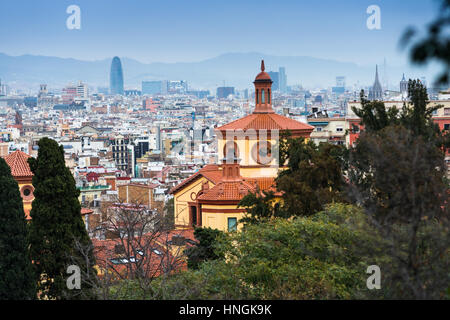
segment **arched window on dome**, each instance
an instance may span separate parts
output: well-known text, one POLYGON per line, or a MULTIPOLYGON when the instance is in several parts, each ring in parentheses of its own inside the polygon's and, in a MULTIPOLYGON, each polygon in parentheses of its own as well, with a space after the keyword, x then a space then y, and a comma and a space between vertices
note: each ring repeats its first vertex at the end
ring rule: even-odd
POLYGON ((256 104, 260 103, 259 102, 259 91, 260 90, 256 89, 256 95, 255 93, 256 100, 256 104))
POLYGON ((224 158, 228 160, 228 159, 233 160, 239 158, 239 150, 236 142, 232 141, 228 141, 225 145, 223 150, 224 156, 224 158))
POLYGON ((263 103, 264 105, 265 101, 265 92, 263 88, 261 91, 261 103, 263 103))
POLYGON ((269 90, 268 88, 268 102, 270 105, 271 101, 270 102, 271 99, 270 88, 269 90))

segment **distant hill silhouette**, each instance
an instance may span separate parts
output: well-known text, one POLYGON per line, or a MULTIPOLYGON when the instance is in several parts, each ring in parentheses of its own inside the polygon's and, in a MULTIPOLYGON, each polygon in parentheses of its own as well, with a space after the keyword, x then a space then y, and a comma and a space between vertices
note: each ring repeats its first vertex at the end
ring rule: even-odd
MULTIPOLYGON (((372 85, 374 77, 375 66, 360 66, 354 63, 336 61, 305 56, 276 56, 252 52, 250 53, 228 53, 209 59, 197 62, 169 63, 151 63, 147 64, 125 57, 121 57, 123 67, 125 88, 140 88, 142 80, 182 79, 188 81, 190 88, 195 89, 205 88, 214 90, 219 85, 234 86, 238 88, 251 88, 253 80, 258 71, 260 64, 260 59, 264 58, 266 66, 266 71, 278 71, 278 67, 285 66, 289 84, 300 84, 306 87, 325 87, 334 85, 336 76, 346 76, 347 85, 354 85, 358 80, 361 85, 372 85)), ((37 91, 39 83, 47 83, 51 87, 61 88, 67 83, 81 80, 86 82, 93 87, 101 86, 107 87, 109 83, 109 72, 112 59, 107 59, 95 61, 85 61, 72 59, 32 55, 12 56, 0 53, 0 78, 3 82, 32 89, 37 91)), ((433 79, 431 75, 404 67, 396 67, 388 66, 388 72, 389 82, 397 86, 404 71, 408 78, 426 76, 428 81, 433 79)), ((382 66, 380 66, 380 77, 383 78, 382 66)))

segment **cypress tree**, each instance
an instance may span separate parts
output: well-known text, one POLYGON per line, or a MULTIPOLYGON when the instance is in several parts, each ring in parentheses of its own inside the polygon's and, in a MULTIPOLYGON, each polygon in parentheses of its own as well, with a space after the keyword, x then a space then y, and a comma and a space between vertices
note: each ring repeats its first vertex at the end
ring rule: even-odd
POLYGON ((41 296, 50 299, 85 298, 90 298, 92 293, 91 287, 96 275, 93 267, 95 263, 90 239, 85 228, 81 215, 81 206, 78 199, 80 192, 76 187, 75 181, 70 171, 65 165, 63 146, 58 146, 56 141, 43 137, 38 144, 39 148, 37 159, 29 158, 29 162, 33 175, 33 185, 35 189, 35 197, 30 215, 32 219, 30 227, 30 234, 31 256, 34 262, 35 270, 39 281, 38 286, 41 296), (82 273, 81 282, 81 290, 67 288, 66 281, 70 275, 67 271, 67 266, 77 264, 82 273), (77 248, 90 248, 85 255, 77 248))
POLYGON ((4 159, 0 158, 0 300, 25 300, 34 299, 36 295, 35 277, 33 275, 33 271, 30 257, 28 249, 27 232, 27 228, 22 200, 17 183, 11 175, 11 171, 4 159))

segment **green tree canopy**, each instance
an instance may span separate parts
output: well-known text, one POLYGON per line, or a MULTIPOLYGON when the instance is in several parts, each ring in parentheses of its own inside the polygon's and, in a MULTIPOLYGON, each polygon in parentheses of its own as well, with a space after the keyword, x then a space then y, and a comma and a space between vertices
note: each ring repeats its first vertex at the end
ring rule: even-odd
POLYGON ((389 126, 400 125, 411 131, 416 136, 421 136, 430 141, 434 141, 437 146, 446 148, 450 147, 450 134, 440 131, 439 127, 433 120, 433 112, 442 107, 442 105, 437 105, 433 107, 428 106, 430 102, 428 99, 427 89, 420 80, 409 80, 408 85, 408 102, 404 102, 401 109, 394 106, 387 109, 383 101, 369 101, 365 98, 364 91, 361 91, 360 97, 361 103, 361 108, 352 107, 353 112, 361 119, 361 123, 364 127, 364 131, 375 133, 389 126))
POLYGON ((224 257, 216 253, 216 249, 215 247, 218 236, 219 237, 224 233, 218 229, 196 227, 194 231, 194 235, 198 243, 195 245, 185 250, 185 252, 188 258, 188 268, 193 269, 198 269, 201 263, 205 261, 213 260, 222 258, 224 257))
POLYGON ((364 251, 365 255, 370 251, 370 256, 362 255, 360 249, 361 245, 370 245, 372 236, 362 231, 361 225, 365 224, 365 216, 360 209, 349 205, 335 204, 327 207, 325 211, 310 217, 298 217, 290 220, 278 218, 256 224, 249 225, 240 232, 228 234, 218 240, 217 249, 227 259, 210 260, 201 264, 197 270, 190 270, 174 276, 167 282, 155 283, 154 298, 159 299, 347 299, 363 294, 373 297, 373 293, 366 289, 367 265, 381 263, 380 253, 376 246, 364 251))
POLYGON ((311 215, 324 209, 325 205, 330 203, 343 201, 344 197, 342 192, 344 183, 342 172, 344 161, 345 151, 345 147, 322 142, 318 145, 311 141, 306 142, 302 139, 290 139, 288 142, 288 168, 280 172, 276 180, 277 190, 282 192, 283 204, 283 210, 287 212, 286 216, 302 216, 311 215))
POLYGON ((82 290, 68 290, 66 285, 67 273, 67 267, 75 263, 83 270, 88 270, 91 277, 95 277, 96 273, 93 267, 95 260, 91 251, 88 258, 81 256, 75 248, 90 246, 90 240, 81 216, 81 208, 78 198, 80 191, 76 188, 75 181, 69 169, 65 165, 63 146, 58 146, 57 142, 48 138, 42 138, 38 144, 39 148, 37 159, 29 158, 30 167, 33 173, 33 185, 35 189, 35 197, 31 213, 30 235, 31 253, 36 273, 39 277, 39 290, 50 299, 60 299, 81 297, 86 298, 91 295, 86 283, 92 283, 92 279, 82 279, 82 290))
POLYGON ((28 248, 27 233, 27 228, 23 205, 17 182, 13 178, 9 167, 4 159, 0 158, 0 300, 8 299, 13 300, 27 300, 36 298, 36 284, 28 248))
POLYGON ((343 170, 346 166, 347 151, 345 147, 326 143, 315 144, 312 140, 306 142, 301 138, 293 138, 286 136, 281 138, 280 149, 280 163, 287 163, 287 168, 279 172, 276 181, 277 191, 282 193, 282 199, 280 203, 276 202, 274 192, 270 191, 257 192, 248 194, 240 201, 239 206, 246 208, 247 214, 241 221, 245 223, 254 223, 275 217, 309 216, 324 209, 325 205, 334 202, 340 202, 346 200, 343 191, 345 184, 343 176, 343 170))
POLYGON ((372 227, 388 242, 384 247, 390 262, 383 270, 385 287, 390 289, 385 296, 392 298, 408 298, 431 299, 442 298, 445 291, 449 286, 449 277, 448 273, 450 241, 448 235, 449 226, 448 186, 445 179, 446 167, 442 150, 423 136, 417 136, 411 131, 402 126, 388 126, 375 134, 368 132, 362 133, 355 148, 351 150, 349 175, 350 181, 349 195, 353 202, 363 207, 371 222, 372 227))

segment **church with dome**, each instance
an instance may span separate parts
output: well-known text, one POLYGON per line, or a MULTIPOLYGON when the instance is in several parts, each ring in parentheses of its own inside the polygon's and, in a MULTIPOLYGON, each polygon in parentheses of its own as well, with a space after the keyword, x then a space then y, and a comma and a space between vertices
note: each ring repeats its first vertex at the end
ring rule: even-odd
POLYGON ((272 190, 276 193, 275 180, 279 171, 284 168, 278 164, 278 157, 276 151, 278 143, 280 137, 289 132, 291 137, 309 139, 314 127, 275 113, 272 107, 272 81, 269 75, 265 70, 264 61, 261 61, 261 71, 254 80, 255 92, 255 108, 251 114, 216 128, 219 164, 207 165, 169 191, 174 197, 174 205, 175 227, 180 228, 190 228, 194 226, 209 227, 225 231, 232 231, 240 228, 239 222, 246 210, 237 206, 240 200, 249 193, 272 190))

